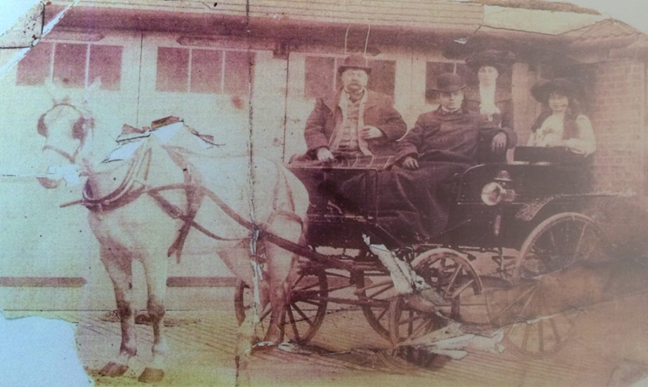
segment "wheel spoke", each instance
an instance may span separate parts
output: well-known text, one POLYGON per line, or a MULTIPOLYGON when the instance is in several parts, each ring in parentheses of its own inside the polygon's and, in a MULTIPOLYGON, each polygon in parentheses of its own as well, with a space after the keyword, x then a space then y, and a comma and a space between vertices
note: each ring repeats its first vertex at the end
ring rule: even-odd
POLYGON ((300 274, 299 278, 294 282, 293 287, 293 288, 297 286, 305 276, 304 274, 300 274))
POLYGON ((290 323, 292 327, 292 329, 295 335, 295 339, 299 340, 300 339, 299 332, 297 328, 297 326, 296 321, 292 312, 292 309, 289 305, 287 308, 287 313, 289 317, 290 323))
POLYGON ((373 295, 368 296, 368 298, 375 298, 379 295, 393 288, 393 283, 389 282, 391 283, 385 285, 385 287, 381 290, 377 292, 372 294, 373 295))
POLYGON ((380 321, 385 315, 387 312, 389 308, 387 307, 385 307, 382 311, 376 318, 376 320, 380 321))
POLYGON ((269 308, 264 312, 263 313, 260 318, 260 321, 262 321, 271 313, 272 309, 270 308, 269 308))
POLYGON ((462 292, 472 285, 475 281, 474 277, 473 279, 472 277, 471 279, 458 288, 452 295, 452 299, 454 299, 459 296, 462 292))
MULTIPOLYGON (((554 249, 553 251, 557 254, 555 255, 559 255, 559 249, 555 239, 554 233, 554 229, 552 227, 550 230, 549 228, 549 233, 551 244, 553 245, 554 249)), ((543 259, 545 259, 544 256, 543 259)))
POLYGON ((550 325, 552 329, 556 343, 559 344, 561 341, 561 337, 558 330, 556 323, 555 318, 551 318, 550 320, 549 318, 550 325))
POLYGON ((410 314, 410 318, 404 319, 406 320, 401 320, 399 323, 399 325, 407 324, 412 323, 417 320, 423 318, 420 316, 413 316, 413 318, 410 314))
POLYGON ((321 302, 317 302, 309 300, 305 300, 299 300, 299 302, 315 306, 319 307, 321 306, 321 302))
POLYGON ((543 319, 540 319, 538 322, 538 332, 539 346, 539 350, 540 352, 544 352, 544 341, 543 332, 543 319))
POLYGON ((449 284, 448 285, 445 292, 444 293, 443 297, 446 298, 447 298, 448 294, 452 288, 456 279, 460 273, 460 272, 462 268, 459 264, 453 274, 449 284))
POLYGON ((529 289, 525 291, 520 295, 512 302, 502 309, 498 314, 494 316, 492 320, 494 321, 498 319, 501 315, 515 305, 519 301, 531 292, 535 290, 535 287, 530 287, 529 289))
POLYGON ((433 321, 432 318, 428 318, 430 319, 424 319, 413 331, 411 335, 411 337, 416 337, 421 331, 425 332, 429 327, 433 321))
POLYGON ((301 316, 303 320, 301 321, 305 321, 311 326, 313 326, 313 323, 305 314, 296 304, 297 303, 292 303, 291 305, 294 310, 301 316))
POLYGON ((303 291, 316 287, 320 285, 319 280, 319 278, 318 277, 318 281, 315 283, 308 286, 297 289, 294 290, 296 291, 303 291))
POLYGON ((520 312, 520 317, 523 317, 527 321, 528 317, 523 315, 524 314, 532 303, 533 303, 534 307, 537 302, 537 289, 535 286, 533 289, 533 293, 529 299, 527 299, 520 312))
POLYGON ((526 350, 528 342, 529 336, 530 336, 531 324, 525 324, 525 328, 524 332, 523 339, 521 347, 524 350, 526 350))

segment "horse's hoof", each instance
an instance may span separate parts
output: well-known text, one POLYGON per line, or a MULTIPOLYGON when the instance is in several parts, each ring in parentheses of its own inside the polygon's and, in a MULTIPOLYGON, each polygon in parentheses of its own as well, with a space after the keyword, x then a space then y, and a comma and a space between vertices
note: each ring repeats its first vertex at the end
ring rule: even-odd
POLYGON ((252 348, 251 353, 269 351, 277 348, 278 344, 276 341, 260 341, 253 345, 252 348))
POLYGON ((99 372, 100 376, 117 377, 124 375, 128 369, 128 365, 123 364, 119 364, 111 361, 106 364, 99 372))
POLYGON ((156 383, 161 381, 164 377, 164 372, 162 369, 152 368, 146 367, 140 376, 139 375, 138 381, 144 383, 156 383))

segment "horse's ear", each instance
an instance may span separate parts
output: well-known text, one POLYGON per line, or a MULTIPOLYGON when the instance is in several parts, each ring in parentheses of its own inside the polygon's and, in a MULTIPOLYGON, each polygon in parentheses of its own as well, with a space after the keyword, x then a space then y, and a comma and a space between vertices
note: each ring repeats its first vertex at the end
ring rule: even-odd
POLYGON ((38 125, 37 127, 39 135, 46 137, 48 136, 47 125, 46 127, 45 120, 45 114, 42 114, 39 119, 38 121, 38 125))

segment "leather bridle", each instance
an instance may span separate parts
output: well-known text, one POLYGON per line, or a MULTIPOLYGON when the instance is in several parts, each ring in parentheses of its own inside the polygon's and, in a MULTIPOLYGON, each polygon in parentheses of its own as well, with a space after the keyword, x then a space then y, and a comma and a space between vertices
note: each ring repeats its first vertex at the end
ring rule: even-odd
POLYGON ((45 123, 45 117, 52 111, 61 106, 66 106, 71 108, 81 115, 73 127, 72 137, 80 140, 80 144, 75 150, 73 154, 71 154, 62 149, 52 145, 47 144, 42 149, 42 151, 51 150, 63 157, 72 164, 76 164, 76 159, 82 147, 83 147, 88 129, 91 129, 94 124, 92 118, 86 118, 86 116, 82 110, 71 104, 66 102, 57 103, 40 117, 38 123, 38 133, 47 138, 49 134, 47 126, 45 123))

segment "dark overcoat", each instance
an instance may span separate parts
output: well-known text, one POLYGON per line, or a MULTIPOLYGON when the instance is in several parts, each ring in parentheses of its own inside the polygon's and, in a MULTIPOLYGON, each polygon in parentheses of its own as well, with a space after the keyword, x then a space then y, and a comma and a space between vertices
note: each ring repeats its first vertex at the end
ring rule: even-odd
MULTIPOLYGON (((374 126, 381 130, 385 136, 379 139, 368 140, 369 150, 375 155, 386 155, 393 154, 396 145, 396 141, 406 133, 407 127, 399 112, 393 108, 393 102, 389 96, 368 90, 368 94, 363 113, 363 125, 374 126)), ((304 134, 307 147, 307 153, 312 157, 316 149, 329 146, 329 141, 336 129, 341 125, 343 118, 341 109, 339 106, 341 90, 336 93, 317 99, 314 109, 308 118, 304 134)))

